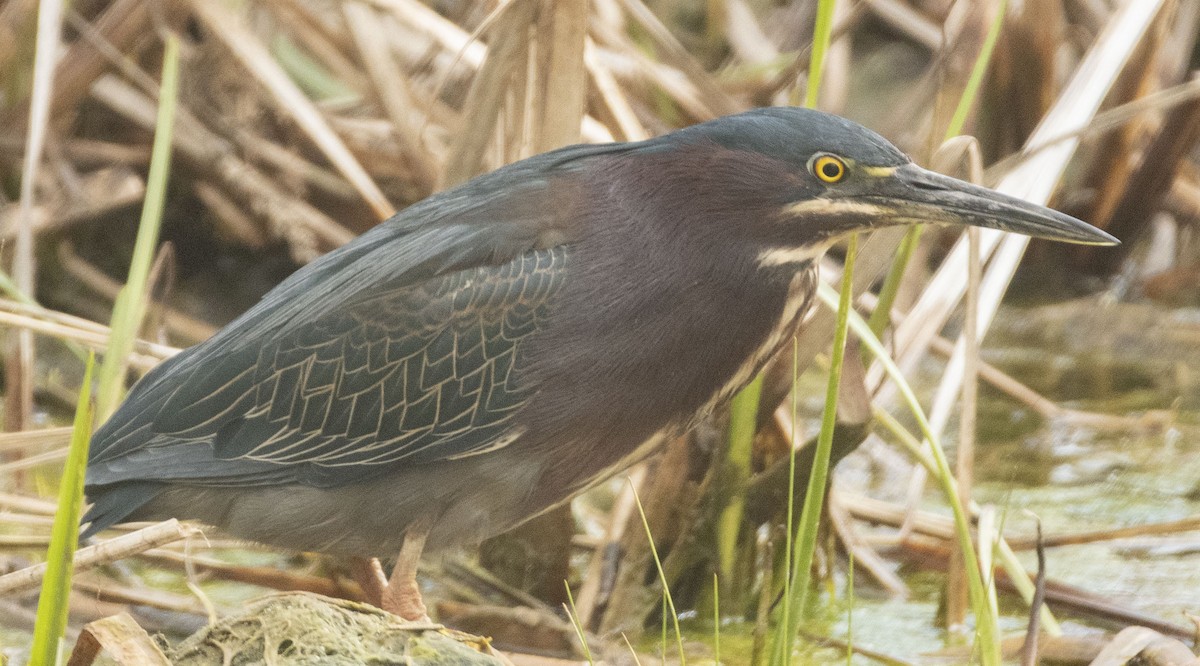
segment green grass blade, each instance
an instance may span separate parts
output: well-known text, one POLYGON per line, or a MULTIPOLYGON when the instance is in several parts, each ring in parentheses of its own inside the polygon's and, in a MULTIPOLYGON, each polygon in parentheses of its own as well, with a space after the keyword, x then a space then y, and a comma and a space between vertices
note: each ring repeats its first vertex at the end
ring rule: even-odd
MULTIPOLYGON (((886 411, 873 406, 872 418, 895 437, 894 442, 903 448, 932 475, 937 476, 936 464, 924 451, 922 443, 886 411)), ((1027 604, 1032 605, 1035 590, 1029 574, 1019 560, 1007 541, 1002 538, 998 540, 997 551, 1000 562, 1017 592, 1027 604)), ((1040 614, 1042 626, 1047 633, 1053 636, 1062 636, 1062 628, 1051 611, 1043 604, 1040 614)))
POLYGON ((981 49, 973 65, 972 71, 969 77, 944 136, 944 141, 960 134, 966 122, 969 113, 977 97, 985 76, 1000 33, 1002 29, 1007 9, 1007 0, 1000 0, 981 49))
POLYGON ((280 33, 273 37, 270 44, 272 54, 287 74, 308 95, 318 101, 329 103, 346 104, 358 101, 360 95, 352 88, 344 83, 321 63, 302 48, 286 34, 280 33))
MULTIPOLYGON (((1001 662, 998 617, 991 611, 977 555, 971 539, 970 527, 965 508, 958 499, 956 484, 938 438, 933 431, 914 393, 898 367, 886 352, 881 342, 872 333, 867 323, 856 312, 850 311, 849 325, 859 339, 883 366, 888 377, 894 382, 929 445, 928 454, 936 470, 934 476, 951 510, 955 528, 956 539, 967 571, 969 596, 977 627, 981 660, 984 666, 998 666, 1001 662)), ((818 289, 818 298, 831 308, 836 307, 841 312, 840 297, 830 286, 820 283, 818 289)))
POLYGON ((630 652, 632 658, 634 662, 635 666, 642 666, 639 655, 629 640, 626 634, 622 631, 621 636, 630 652))
POLYGON ((72 564, 78 541, 79 525, 83 502, 83 490, 94 411, 91 395, 91 383, 94 365, 94 358, 89 356, 77 403, 69 451, 60 483, 58 504, 47 554, 47 570, 40 593, 30 659, 31 666, 52 666, 57 664, 60 645, 66 629, 72 573, 72 564))
POLYGON ((854 637, 853 628, 853 613, 855 602, 854 573, 855 571, 855 560, 853 550, 848 555, 847 587, 848 595, 847 624, 846 649, 846 660, 847 666, 851 666, 853 662, 853 641, 854 637))
MULTIPOLYGON (((971 109, 974 105, 1002 29, 1007 8, 1007 0, 1000 0, 997 10, 963 91, 942 140, 948 140, 961 133, 971 109)), ((871 318, 871 329, 877 337, 881 337, 889 321, 891 308, 899 289, 900 282, 923 231, 923 225, 916 225, 907 232, 885 280, 876 309, 871 318)))
MULTIPOLYGON (((833 423, 836 419, 836 385, 840 383, 840 372, 846 331, 844 322, 839 320, 834 337, 834 363, 830 375, 830 385, 834 386, 832 396, 827 392, 827 400, 804 508, 802 512, 800 526, 794 529, 795 465, 795 447, 790 450, 786 525, 785 562, 790 570, 784 573, 784 598, 771 651, 771 663, 782 665, 789 662, 800 621, 809 584, 812 554, 815 549, 816 529, 820 518, 819 499, 814 523, 806 527, 806 521, 814 520, 810 512, 814 485, 820 485, 822 500, 832 441, 833 423), (813 542, 805 557, 809 535, 813 542), (800 542, 801 548, 795 549, 796 542, 800 542), (833 421, 825 418, 832 413, 833 421)), ((818 100, 825 58, 831 42, 832 26, 836 0, 818 0, 805 96, 805 107, 815 108, 818 100)), ((851 238, 843 276, 843 288, 847 294, 847 306, 852 286, 847 277, 852 275, 857 239, 856 235, 851 238)), ((796 410, 796 362, 793 358, 793 424, 796 410)))
POLYGON ((170 166, 173 129, 178 88, 179 43, 175 35, 167 35, 165 45, 158 111, 145 197, 127 283, 116 298, 111 324, 111 337, 100 368, 97 392, 97 413, 101 419, 107 418, 115 409, 123 395, 127 356, 132 350, 147 308, 149 273, 157 245, 170 166))
POLYGON ((734 579, 738 542, 745 504, 745 486, 750 476, 754 437, 757 426, 757 418, 763 382, 761 374, 735 395, 731 403, 727 446, 721 474, 724 506, 718 517, 717 526, 717 571, 724 580, 730 581, 734 579))
POLYGON ((794 541, 796 545, 791 564, 791 596, 785 600, 787 623, 780 625, 775 637, 772 662, 781 666, 789 662, 796 636, 799 630, 811 585, 811 564, 814 555, 828 476, 834 430, 836 426, 837 406, 853 288, 853 271, 858 242, 858 234, 850 237, 843 274, 831 360, 820 433, 817 440, 814 459, 800 518, 795 530, 794 541))
POLYGON ((890 322, 890 313, 898 293, 902 279, 913 254, 918 246, 923 230, 923 225, 915 225, 907 231, 902 239, 887 275, 880 290, 877 305, 870 316, 869 325, 876 337, 882 338, 885 330, 890 322))
POLYGON ((713 640, 714 664, 720 665, 720 624, 721 620, 719 594, 719 576, 714 572, 713 583, 713 640))
MULTIPOLYGON (((737 394, 731 404, 730 424, 726 459, 729 466, 724 470, 734 485, 726 487, 731 493, 718 521, 717 532, 718 554, 718 571, 730 581, 744 504, 744 491, 735 485, 738 478, 749 479, 750 452, 760 401, 762 380, 759 376, 752 383, 737 394)), ((815 22, 805 100, 805 107, 814 108, 818 98, 825 57, 830 46, 834 11, 836 0, 819 0, 815 22)), ((788 533, 792 529, 789 522, 788 533)))
POLYGON ((587 662, 590 665, 595 663, 587 641, 584 629, 580 622, 571 590, 569 585, 565 579, 564 584, 568 601, 566 610, 569 618, 575 630, 587 662))
MULTIPOLYGON (((783 599, 792 599, 792 577, 791 566, 794 546, 796 461, 797 451, 795 445, 797 438, 796 425, 798 418, 799 397, 798 392, 799 366, 798 349, 798 340, 793 336, 793 361, 791 395, 791 431, 789 435, 789 461, 785 524, 785 546, 784 561, 789 569, 784 573, 783 599)), ((790 604, 782 604, 781 616, 778 626, 790 626, 790 604)))
POLYGON ((809 75, 806 89, 805 106, 809 108, 815 108, 818 100, 824 61, 830 45, 831 40, 833 17, 836 0, 819 0, 815 22, 813 41, 810 57, 809 75))
POLYGON ((668 585, 646 516, 636 487, 630 478, 628 482, 633 492, 636 506, 648 540, 649 547, 655 563, 656 569, 663 591, 665 611, 669 611, 673 625, 681 665, 686 663, 681 630, 676 609, 674 605, 668 585))

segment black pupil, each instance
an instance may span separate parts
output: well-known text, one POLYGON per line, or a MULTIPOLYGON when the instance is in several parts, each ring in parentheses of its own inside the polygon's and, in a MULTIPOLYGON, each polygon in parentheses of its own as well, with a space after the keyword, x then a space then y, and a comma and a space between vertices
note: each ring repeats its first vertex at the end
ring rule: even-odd
POLYGON ((822 174, 829 179, 835 179, 839 177, 841 172, 840 166, 836 163, 832 161, 826 161, 821 167, 822 174))

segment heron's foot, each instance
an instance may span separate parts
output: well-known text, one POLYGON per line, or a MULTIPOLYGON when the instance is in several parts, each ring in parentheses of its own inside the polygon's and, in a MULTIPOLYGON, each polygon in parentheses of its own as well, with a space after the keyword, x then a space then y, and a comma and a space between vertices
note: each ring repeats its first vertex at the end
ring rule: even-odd
POLYGON ((429 529, 429 523, 423 520, 417 520, 406 532, 403 544, 383 595, 381 607, 386 611, 391 612, 408 621, 419 622, 430 622, 416 578, 419 561, 429 529))
POLYGON ((353 578, 359 585, 367 602, 375 607, 381 607, 389 584, 378 558, 351 557, 349 563, 350 571, 353 578))
POLYGON ((415 579, 408 581, 397 581, 393 579, 384 592, 381 605, 382 609, 397 615, 406 621, 427 623, 431 621, 427 613, 419 588, 415 579))

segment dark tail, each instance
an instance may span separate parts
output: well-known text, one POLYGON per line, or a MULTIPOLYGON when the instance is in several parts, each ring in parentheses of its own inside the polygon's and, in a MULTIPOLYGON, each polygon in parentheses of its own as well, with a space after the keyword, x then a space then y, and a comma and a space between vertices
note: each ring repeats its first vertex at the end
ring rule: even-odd
POLYGON ((80 535, 80 539, 87 538, 111 526, 131 519, 135 512, 163 491, 163 484, 143 481, 128 481, 87 488, 87 497, 93 504, 82 519, 82 523, 88 525, 80 535))

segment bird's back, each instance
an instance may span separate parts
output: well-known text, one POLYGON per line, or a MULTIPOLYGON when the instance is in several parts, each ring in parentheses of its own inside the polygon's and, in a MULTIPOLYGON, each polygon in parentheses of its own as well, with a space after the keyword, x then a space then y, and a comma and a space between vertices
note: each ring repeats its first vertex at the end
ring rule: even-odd
POLYGON ((811 287, 811 265, 763 270, 752 234, 729 233, 775 215, 774 200, 761 199, 759 209, 729 203, 740 196, 789 186, 787 166, 749 147, 727 144, 726 123, 783 122, 763 112, 712 124, 706 134, 694 131, 641 143, 572 147, 528 159, 426 200, 301 270, 213 338, 170 359, 145 377, 93 439, 87 478, 89 533, 127 519, 150 516, 155 497, 179 486, 228 489, 347 488, 381 479, 439 474, 432 502, 448 512, 480 499, 471 486, 492 487, 494 479, 473 479, 475 472, 526 485, 527 506, 511 499, 508 514, 535 514, 618 467, 645 443, 688 426, 700 412, 753 376, 786 330, 796 323, 809 294, 792 294, 795 284, 811 287))
POLYGON ((569 213, 575 194, 570 178, 579 163, 615 148, 580 146, 514 165, 417 204, 354 241, 306 266, 264 297, 258 305, 206 341, 159 365, 135 386, 122 406, 93 436, 87 478, 89 534, 134 515, 170 483, 238 487, 296 484, 331 487, 371 479, 397 466, 470 455, 511 437, 511 418, 532 390, 514 378, 513 367, 522 342, 538 330, 566 274, 571 236, 569 213))

